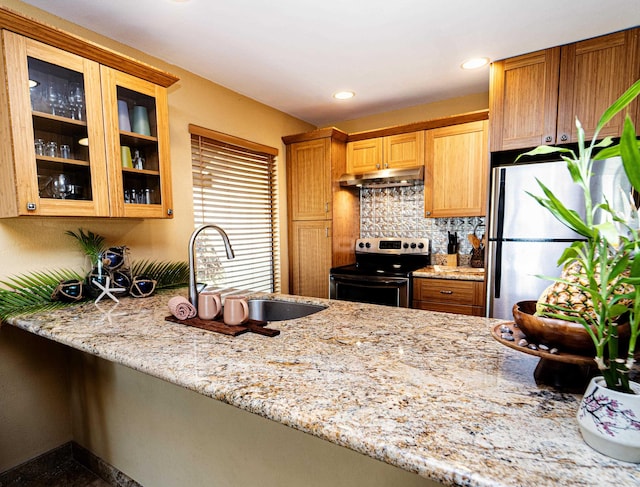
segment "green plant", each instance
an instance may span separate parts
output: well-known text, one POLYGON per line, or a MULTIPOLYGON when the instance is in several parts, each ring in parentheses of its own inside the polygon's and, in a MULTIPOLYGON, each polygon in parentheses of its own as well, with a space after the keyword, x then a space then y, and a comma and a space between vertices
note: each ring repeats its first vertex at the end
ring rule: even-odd
POLYGON ((81 227, 77 233, 70 231, 64 232, 68 235, 76 239, 84 254, 86 254, 90 259, 92 267, 97 263, 100 254, 106 249, 104 244, 105 238, 90 231, 85 232, 81 227))
POLYGON ((579 185, 584 195, 584 218, 574 209, 566 207, 557 196, 538 180, 544 196, 531 195, 557 219, 572 230, 585 237, 584 241, 575 242, 564 251, 558 262, 566 269, 572 265, 581 268, 580 280, 570 280, 565 277, 547 278, 576 288, 592 301, 593 307, 592 314, 583 310, 578 312, 564 305, 548 304, 546 315, 581 323, 589 333, 596 348, 596 363, 606 381, 607 387, 624 392, 633 393, 629 385, 629 372, 633 365, 640 320, 640 235, 637 227, 638 213, 636 205, 630 200, 629 205, 631 216, 626 217, 607 202, 593 205, 590 184, 594 161, 620 155, 629 181, 636 191, 640 191, 640 145, 635 136, 635 127, 627 114, 620 139, 616 144, 610 136, 598 142, 599 132, 614 116, 626 108, 640 93, 640 79, 613 104, 601 116, 590 144, 585 143, 585 134, 580 122, 576 120, 578 138, 577 151, 562 147, 540 146, 518 157, 558 153, 565 162, 575 184, 579 185), (618 318, 628 315, 631 336, 626 354, 621 351, 618 342, 618 318), (595 223, 598 211, 603 223, 595 223))

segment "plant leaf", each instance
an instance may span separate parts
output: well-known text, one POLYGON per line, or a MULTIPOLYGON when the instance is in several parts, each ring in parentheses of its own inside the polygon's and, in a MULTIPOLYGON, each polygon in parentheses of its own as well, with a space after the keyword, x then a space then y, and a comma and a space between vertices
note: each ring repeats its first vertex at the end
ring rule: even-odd
POLYGON ((598 123, 596 129, 596 134, 617 114, 631 103, 640 93, 640 78, 628 89, 610 106, 605 110, 598 123))
POLYGON ((629 116, 627 115, 624 122, 620 144, 620 153, 625 171, 630 182, 636 191, 640 191, 640 150, 636 141, 635 128, 629 116))

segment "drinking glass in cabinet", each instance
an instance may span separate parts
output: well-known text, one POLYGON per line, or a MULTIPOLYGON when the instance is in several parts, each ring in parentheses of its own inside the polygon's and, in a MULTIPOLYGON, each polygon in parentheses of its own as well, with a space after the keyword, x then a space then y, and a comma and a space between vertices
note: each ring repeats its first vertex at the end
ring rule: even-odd
POLYGON ((84 94, 83 89, 80 83, 76 82, 69 83, 69 88, 68 99, 70 111, 70 118, 77 120, 85 120, 84 108, 85 110, 84 94))
POLYGON ((52 182, 52 194, 54 198, 62 199, 66 199, 67 195, 69 194, 71 189, 71 185, 66 175, 64 174, 59 174, 52 182))
POLYGON ((45 150, 45 155, 49 157, 57 157, 58 155, 58 150, 57 143, 52 141, 47 143, 45 150))
POLYGON ((63 158, 67 159, 71 159, 71 150, 70 146, 66 144, 62 144, 60 147, 60 157, 63 158))
POLYGON ((44 156, 45 152, 45 144, 43 139, 39 138, 37 139, 36 139, 34 144, 35 152, 36 156, 44 156))

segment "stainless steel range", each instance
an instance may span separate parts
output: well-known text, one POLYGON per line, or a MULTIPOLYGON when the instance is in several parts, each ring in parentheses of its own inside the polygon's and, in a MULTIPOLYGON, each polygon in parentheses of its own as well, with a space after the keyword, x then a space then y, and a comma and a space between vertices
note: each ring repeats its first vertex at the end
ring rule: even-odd
POLYGON ((411 272, 430 264, 429 240, 422 238, 367 238, 357 240, 355 254, 356 264, 332 268, 329 276, 330 299, 334 299, 387 305, 401 307, 409 307, 411 300, 411 272))

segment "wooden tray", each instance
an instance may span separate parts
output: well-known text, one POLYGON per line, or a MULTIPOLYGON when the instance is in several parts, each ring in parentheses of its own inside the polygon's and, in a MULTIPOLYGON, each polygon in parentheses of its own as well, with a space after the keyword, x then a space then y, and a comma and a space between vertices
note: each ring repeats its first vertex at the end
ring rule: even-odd
POLYGON ((280 330, 265 327, 266 321, 249 320, 241 325, 228 325, 221 321, 207 320, 196 318, 181 320, 171 315, 164 318, 167 321, 177 323, 227 335, 236 336, 247 332, 251 332, 262 335, 272 337, 280 334, 280 330))
POLYGON ((492 330, 492 335, 497 341, 506 346, 521 352, 540 357, 551 361, 582 365, 595 365, 594 357, 590 356, 580 355, 563 352, 552 354, 546 351, 540 350, 533 350, 527 347, 518 346, 518 342, 523 338, 527 339, 525 335, 517 326, 514 322, 507 322, 495 326, 492 330), (513 333, 514 341, 509 341, 502 338, 500 328, 506 325, 513 333))

